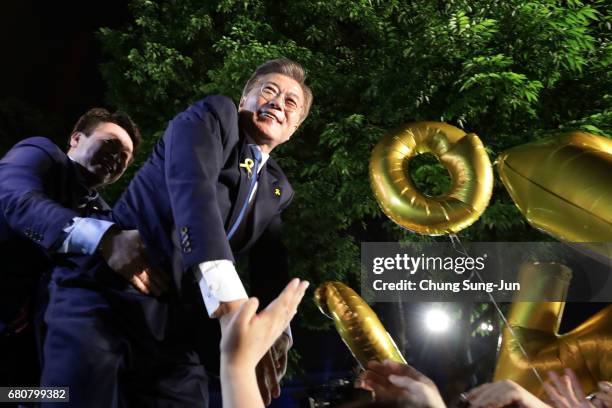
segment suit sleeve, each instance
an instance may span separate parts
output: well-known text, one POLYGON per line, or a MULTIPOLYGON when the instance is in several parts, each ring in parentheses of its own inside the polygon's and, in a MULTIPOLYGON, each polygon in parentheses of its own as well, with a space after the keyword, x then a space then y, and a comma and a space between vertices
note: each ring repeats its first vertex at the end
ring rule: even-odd
POLYGON ((217 181, 223 164, 227 159, 224 147, 238 134, 233 130, 237 123, 236 108, 228 98, 208 98, 194 105, 171 121, 164 136, 165 146, 165 176, 174 220, 179 236, 184 268, 189 269, 203 262, 224 259, 234 261, 231 249, 226 234, 216 195, 217 181))
POLYGON ((34 142, 23 142, 11 149, 0 162, 0 207, 5 219, 14 232, 30 240, 50 251, 58 239, 64 234, 62 229, 78 214, 73 210, 64 207, 49 197, 45 187, 44 178, 53 174, 54 166, 59 164, 56 157, 47 149, 34 142))

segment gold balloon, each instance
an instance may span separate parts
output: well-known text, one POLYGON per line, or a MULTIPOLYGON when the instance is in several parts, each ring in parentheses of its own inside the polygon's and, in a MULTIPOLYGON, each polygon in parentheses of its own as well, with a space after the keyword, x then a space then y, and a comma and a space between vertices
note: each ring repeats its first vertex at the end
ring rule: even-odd
MULTIPOLYGON (((513 338, 508 327, 504 328, 502 335, 502 343, 494 377, 494 381, 506 379, 513 380, 535 395, 542 396, 544 390, 531 367, 535 367, 542 379, 546 380, 548 371, 555 371, 561 375, 565 367, 574 370, 585 391, 589 393, 597 390, 597 381, 612 379, 612 305, 598 312, 569 333, 559 335, 558 332, 565 305, 565 301, 547 302, 528 302, 514 301, 511 306, 508 317, 508 321, 518 339, 513 338), (521 351, 517 341, 523 346, 529 359, 527 360, 521 351)), ((539 295, 565 300, 571 276, 571 270, 563 265, 552 263, 523 264, 519 272, 522 295, 533 298, 539 295)))
MULTIPOLYGON (((545 142, 531 143, 512 148, 502 153, 497 161, 497 168, 503 182, 511 197, 530 224, 548 233, 557 239, 568 242, 603 243, 612 241, 612 140, 603 137, 581 132, 573 132, 545 142)), ((605 245, 592 245, 592 250, 610 258, 610 247, 605 245)))
POLYGON ((493 174, 490 161, 482 143, 476 134, 468 134, 457 128, 444 123, 432 122, 419 122, 407 125, 384 136, 375 147, 372 153, 369 170, 371 185, 376 198, 384 213, 394 222, 407 229, 423 234, 438 235, 458 232, 475 222, 486 208, 491 197, 493 184, 493 174), (450 191, 445 195, 437 197, 426 196, 416 189, 407 171, 410 159, 422 153, 430 153, 436 156, 442 165, 448 170, 452 182, 450 191))
POLYGON ((381 362, 388 359, 406 364, 406 362, 393 340, 380 321, 375 313, 360 296, 347 286, 339 282, 327 282, 320 285, 315 292, 315 300, 322 313, 333 319, 336 328, 341 337, 361 366, 365 368, 368 361, 376 360, 381 362))

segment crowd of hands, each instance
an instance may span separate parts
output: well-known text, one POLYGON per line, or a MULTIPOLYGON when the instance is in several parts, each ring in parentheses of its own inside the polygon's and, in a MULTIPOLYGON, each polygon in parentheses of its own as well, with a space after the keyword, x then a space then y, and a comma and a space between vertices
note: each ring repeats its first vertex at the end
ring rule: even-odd
MULTIPOLYGON (((291 321, 309 283, 295 278, 272 303, 258 313, 258 300, 252 297, 235 312, 226 316, 227 321, 221 325, 222 337, 220 346, 221 358, 221 379, 223 406, 227 408, 255 408, 264 406, 264 399, 257 383, 256 366, 273 347, 291 321)), ((574 373, 568 368, 562 376, 549 371, 549 380, 544 385, 547 403, 538 398, 514 382, 506 380, 483 384, 462 395, 464 406, 482 408, 513 407, 536 408, 552 407, 559 408, 612 408, 612 382, 604 381, 599 383, 599 390, 593 399, 588 400, 574 373)), ((443 408, 447 406, 433 381, 409 365, 387 360, 383 362, 371 361, 356 381, 355 386, 370 391, 375 401, 394 401, 394 407, 416 407, 443 408)), ((271 393, 275 398, 281 393, 278 387, 271 393)), ((265 395, 265 405, 269 404, 271 395, 265 395)), ((360 407, 379 406, 374 403, 360 407)))

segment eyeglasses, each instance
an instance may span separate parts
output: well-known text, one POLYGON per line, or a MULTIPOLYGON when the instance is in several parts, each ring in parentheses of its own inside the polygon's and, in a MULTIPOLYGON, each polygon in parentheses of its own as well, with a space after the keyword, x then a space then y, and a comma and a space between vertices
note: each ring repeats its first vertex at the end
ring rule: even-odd
MULTIPOLYGON (((278 98, 282 93, 276 85, 272 83, 264 83, 260 89, 260 95, 268 102, 278 98)), ((284 108, 286 112, 291 113, 301 109, 301 107, 299 104, 299 99, 295 95, 291 94, 285 94, 283 98, 280 98, 283 104, 284 108)))

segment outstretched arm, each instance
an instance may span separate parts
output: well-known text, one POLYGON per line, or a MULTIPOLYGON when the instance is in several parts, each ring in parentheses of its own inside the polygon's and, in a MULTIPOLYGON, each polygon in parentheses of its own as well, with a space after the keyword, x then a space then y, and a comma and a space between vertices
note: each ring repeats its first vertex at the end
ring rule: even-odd
POLYGON ((308 286, 308 282, 293 279, 276 299, 260 313, 256 314, 259 303, 256 298, 251 298, 241 306, 237 312, 222 316, 221 319, 228 319, 227 324, 222 324, 222 338, 220 346, 221 356, 221 378, 223 406, 227 408, 255 408, 264 406, 257 382, 255 368, 257 364, 287 326, 297 311, 297 307, 303 296, 308 286))

